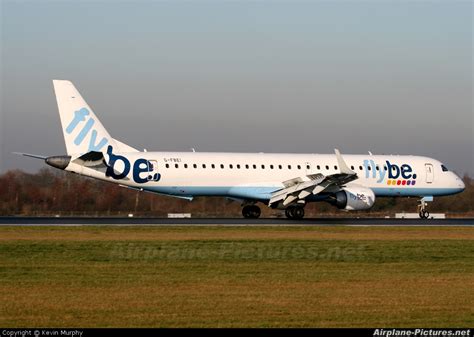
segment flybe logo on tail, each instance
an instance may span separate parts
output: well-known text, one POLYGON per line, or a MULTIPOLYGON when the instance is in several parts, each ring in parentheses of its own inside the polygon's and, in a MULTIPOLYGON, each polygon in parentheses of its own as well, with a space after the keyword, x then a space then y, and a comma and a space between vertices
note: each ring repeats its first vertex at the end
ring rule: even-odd
POLYGON ((416 183, 417 174, 415 173, 410 165, 406 164, 399 165, 390 163, 391 162, 387 160, 383 166, 376 165, 373 160, 364 160, 364 167, 366 175, 366 178, 373 178, 377 179, 377 183, 383 183, 384 179, 386 179, 388 185, 415 185, 416 183))
POLYGON ((100 151, 108 142, 107 138, 103 137, 100 141, 97 141, 98 132, 93 127, 96 121, 91 117, 87 119, 90 114, 89 110, 86 108, 82 108, 74 112, 74 116, 72 120, 65 130, 67 134, 72 134, 81 123, 87 121, 79 132, 74 139, 74 144, 79 147, 84 141, 89 133, 90 135, 87 153, 88 152, 93 151, 100 151))
POLYGON ((108 161, 107 165, 106 176, 118 180, 123 179, 128 176, 131 171, 133 179, 136 183, 142 184, 151 181, 158 181, 161 179, 161 175, 155 171, 155 168, 151 162, 147 160, 142 158, 138 159, 133 163, 133 168, 130 162, 125 156, 113 154, 113 147, 109 145, 107 149, 108 161))

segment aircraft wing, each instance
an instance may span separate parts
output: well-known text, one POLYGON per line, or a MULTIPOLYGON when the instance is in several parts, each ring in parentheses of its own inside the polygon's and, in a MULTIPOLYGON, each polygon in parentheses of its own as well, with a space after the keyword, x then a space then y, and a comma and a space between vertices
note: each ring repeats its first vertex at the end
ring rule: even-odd
POLYGON ((354 180, 358 179, 357 174, 349 168, 343 159, 339 151, 336 148, 335 152, 338 162, 340 172, 338 173, 326 176, 320 173, 292 179, 282 182, 285 187, 273 193, 269 202, 269 206, 281 202, 286 206, 297 200, 302 200, 311 195, 316 195, 331 187, 335 186, 340 187, 354 180))

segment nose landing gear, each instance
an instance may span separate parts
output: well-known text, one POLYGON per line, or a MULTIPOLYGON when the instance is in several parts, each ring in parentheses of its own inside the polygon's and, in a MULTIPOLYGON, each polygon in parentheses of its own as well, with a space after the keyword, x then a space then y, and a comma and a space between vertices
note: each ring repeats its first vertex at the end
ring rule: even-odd
POLYGON ((422 219, 428 219, 430 215, 430 214, 427 210, 427 203, 433 201, 433 197, 431 197, 427 196, 429 197, 424 197, 421 199, 420 200, 420 204, 418 205, 419 217, 422 219))
POLYGON ((419 215, 420 218, 423 219, 428 219, 430 214, 428 211, 424 210, 420 210, 419 215))

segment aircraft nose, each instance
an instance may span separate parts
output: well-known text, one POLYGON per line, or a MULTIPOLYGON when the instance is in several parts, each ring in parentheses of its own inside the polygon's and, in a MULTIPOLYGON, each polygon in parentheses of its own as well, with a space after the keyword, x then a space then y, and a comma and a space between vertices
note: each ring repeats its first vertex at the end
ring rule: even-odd
POLYGON ((459 176, 455 175, 455 185, 458 190, 458 192, 461 192, 465 190, 465 184, 461 178, 459 176))

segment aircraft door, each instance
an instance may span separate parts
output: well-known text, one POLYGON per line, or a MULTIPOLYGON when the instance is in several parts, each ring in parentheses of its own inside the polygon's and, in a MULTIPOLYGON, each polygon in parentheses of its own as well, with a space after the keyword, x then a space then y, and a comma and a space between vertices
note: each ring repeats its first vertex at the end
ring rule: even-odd
POLYGON ((433 183, 434 177, 434 169, 432 164, 425 163, 426 179, 426 183, 433 183))

